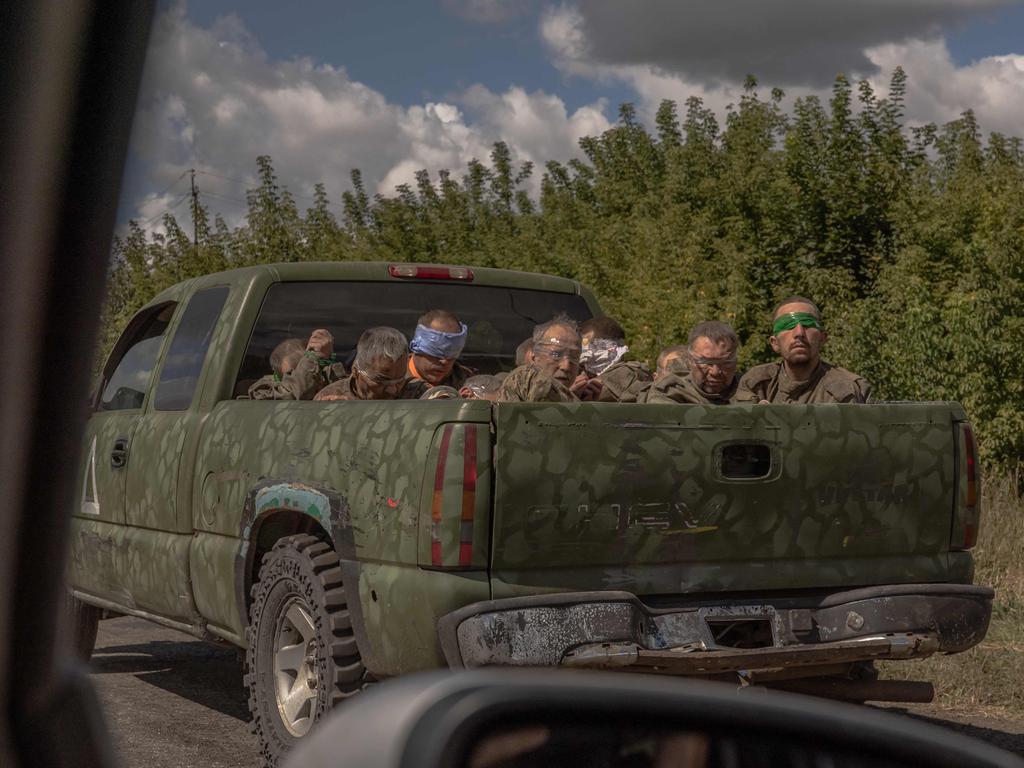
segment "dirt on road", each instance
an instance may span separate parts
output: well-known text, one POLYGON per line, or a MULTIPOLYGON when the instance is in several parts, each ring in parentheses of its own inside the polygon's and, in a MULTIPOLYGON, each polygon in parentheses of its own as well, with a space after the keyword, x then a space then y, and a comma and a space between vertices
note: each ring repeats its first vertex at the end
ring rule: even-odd
MULTIPOLYGON (((110 731, 123 768, 248 768, 260 764, 256 742, 248 729, 249 716, 241 657, 231 645, 216 646, 136 618, 124 617, 101 622, 90 674, 103 706, 110 731)), ((889 706, 890 711, 943 725, 1024 756, 1024 722, 943 711, 930 707, 901 708, 889 706)))

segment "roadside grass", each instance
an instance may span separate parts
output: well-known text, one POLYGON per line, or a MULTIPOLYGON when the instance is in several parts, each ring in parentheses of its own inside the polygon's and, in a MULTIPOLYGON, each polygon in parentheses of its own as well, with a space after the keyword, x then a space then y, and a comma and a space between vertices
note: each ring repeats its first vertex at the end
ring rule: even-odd
POLYGON ((988 479, 983 491, 982 520, 978 543, 974 551, 976 562, 975 583, 993 586, 996 592, 991 626, 985 640, 977 646, 961 654, 938 656, 915 662, 887 662, 879 665, 883 678, 932 681, 937 690, 933 709, 1020 720, 1024 717, 1024 498, 1017 494, 1016 478, 1005 476, 988 479))

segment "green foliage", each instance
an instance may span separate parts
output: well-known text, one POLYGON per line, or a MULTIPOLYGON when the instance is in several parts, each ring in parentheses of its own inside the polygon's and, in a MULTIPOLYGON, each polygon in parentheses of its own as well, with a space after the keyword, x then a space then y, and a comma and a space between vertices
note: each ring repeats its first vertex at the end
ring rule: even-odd
POLYGON ((425 170, 391 196, 369 196, 357 169, 336 210, 319 184, 305 213, 278 182, 270 157, 257 158, 259 185, 248 192, 247 220, 232 230, 209 214, 202 197, 195 213, 198 245, 171 215, 165 216, 162 234, 148 236, 134 224, 116 241, 101 343, 105 353, 131 315, 162 288, 191 276, 247 264, 301 260, 401 260, 479 265, 552 273, 576 278, 594 288, 607 311, 624 323, 635 352, 651 359, 661 347, 683 341, 691 324, 714 317, 732 322, 742 339, 741 361, 745 366, 771 359, 767 342, 770 308, 782 297, 796 292, 816 298, 830 328, 827 358, 866 375, 882 399, 958 399, 978 426, 985 457, 1003 468, 1018 465, 1024 450, 1024 155, 1021 140, 994 134, 985 141, 971 112, 944 126, 906 127, 902 121, 906 76, 897 68, 884 99, 867 84, 837 78, 827 104, 813 97, 798 99, 787 114, 779 89, 762 98, 750 77, 738 104, 728 107, 723 126, 699 98, 661 104, 652 133, 639 121, 632 105, 622 105, 619 122, 603 134, 579 141, 585 159, 547 163, 535 187, 531 164, 518 165, 509 146, 497 142, 487 163, 473 160, 458 176, 444 170, 433 179, 425 170))

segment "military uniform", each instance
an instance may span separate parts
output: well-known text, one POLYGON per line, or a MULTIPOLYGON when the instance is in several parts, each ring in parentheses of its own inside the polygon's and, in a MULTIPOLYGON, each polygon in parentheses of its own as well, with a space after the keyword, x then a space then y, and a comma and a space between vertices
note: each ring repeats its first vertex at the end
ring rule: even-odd
POLYGON ((348 374, 343 364, 335 363, 322 367, 320 361, 309 352, 301 358, 292 371, 280 377, 273 375, 264 376, 253 384, 248 391, 250 399, 259 400, 311 400, 317 392, 329 384, 344 379, 348 374))
POLYGON ((670 371, 653 383, 647 392, 645 403, 677 403, 711 405, 723 405, 734 402, 739 383, 739 377, 735 376, 728 388, 720 393, 709 393, 700 388, 693 379, 691 373, 670 369, 670 371))
POLYGON ((866 380, 854 373, 822 361, 807 381, 794 381, 789 378, 781 361, 754 367, 741 378, 734 402, 758 402, 764 400, 773 403, 864 403, 870 398, 871 386, 866 380))
POLYGON ((566 387, 551 376, 532 365, 524 365, 513 370, 503 382, 499 395, 499 401, 522 402, 578 402, 578 398, 566 387))
POLYGON ((603 402, 616 402, 629 403, 642 402, 646 391, 653 380, 653 376, 647 364, 639 361, 621 361, 612 365, 598 377, 603 386, 598 401, 603 402))
MULTIPOLYGON (((313 399, 319 401, 346 400, 344 401, 363 400, 356 394, 355 383, 355 372, 347 377, 328 385, 319 391, 313 399)), ((419 379, 408 378, 405 382, 402 389, 391 399, 418 399, 431 388, 427 383, 419 379)))

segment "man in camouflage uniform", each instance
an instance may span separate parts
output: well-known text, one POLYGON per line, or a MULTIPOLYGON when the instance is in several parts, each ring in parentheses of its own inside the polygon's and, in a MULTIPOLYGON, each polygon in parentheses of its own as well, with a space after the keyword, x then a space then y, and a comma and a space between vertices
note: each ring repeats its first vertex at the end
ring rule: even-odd
POLYGON ((536 326, 533 336, 533 362, 516 368, 505 379, 498 399, 502 401, 539 402, 572 402, 580 399, 570 390, 579 372, 581 342, 576 322, 562 313, 549 322, 536 326))
POLYGON ((420 317, 410 347, 411 354, 408 361, 408 373, 411 378, 423 380, 430 386, 448 386, 457 390, 476 372, 460 364, 457 360, 463 349, 467 339, 468 329, 454 314, 445 310, 431 310, 420 317))
POLYGON ((604 316, 589 319, 580 325, 582 349, 581 356, 581 371, 573 389, 581 399, 608 402, 636 402, 642 399, 653 378, 646 363, 624 359, 629 349, 625 342, 625 332, 621 325, 611 317, 604 316))
POLYGON ((827 363, 820 358, 820 350, 828 339, 817 306, 806 298, 795 296, 786 299, 776 309, 773 315, 773 332, 769 339, 772 349, 782 358, 781 362, 771 363, 754 367, 742 377, 735 398, 737 402, 783 403, 864 403, 870 398, 871 386, 866 380, 854 373, 827 363))
POLYGON ((344 365, 334 361, 333 335, 325 329, 316 329, 310 336, 303 354, 301 341, 297 339, 286 340, 275 349, 271 356, 271 363, 274 374, 260 379, 249 388, 249 398, 257 400, 310 400, 321 389, 328 384, 343 379, 347 374, 344 365), (288 355, 287 360, 290 364, 288 371, 283 365, 280 370, 274 367, 274 356, 283 345, 298 344, 298 356, 288 355))
POLYGON ((426 382, 407 376, 408 356, 408 340, 400 331, 389 327, 376 327, 364 331, 357 344, 356 356, 352 368, 352 373, 346 378, 328 385, 319 391, 313 399, 319 401, 373 400, 416 399, 431 388, 426 382))
POLYGON ((739 341, 734 329, 726 323, 714 321, 698 323, 689 333, 685 358, 672 360, 669 364, 667 372, 652 384, 647 394, 646 403, 682 403, 712 405, 721 405, 731 403, 737 390, 736 370, 739 341))

